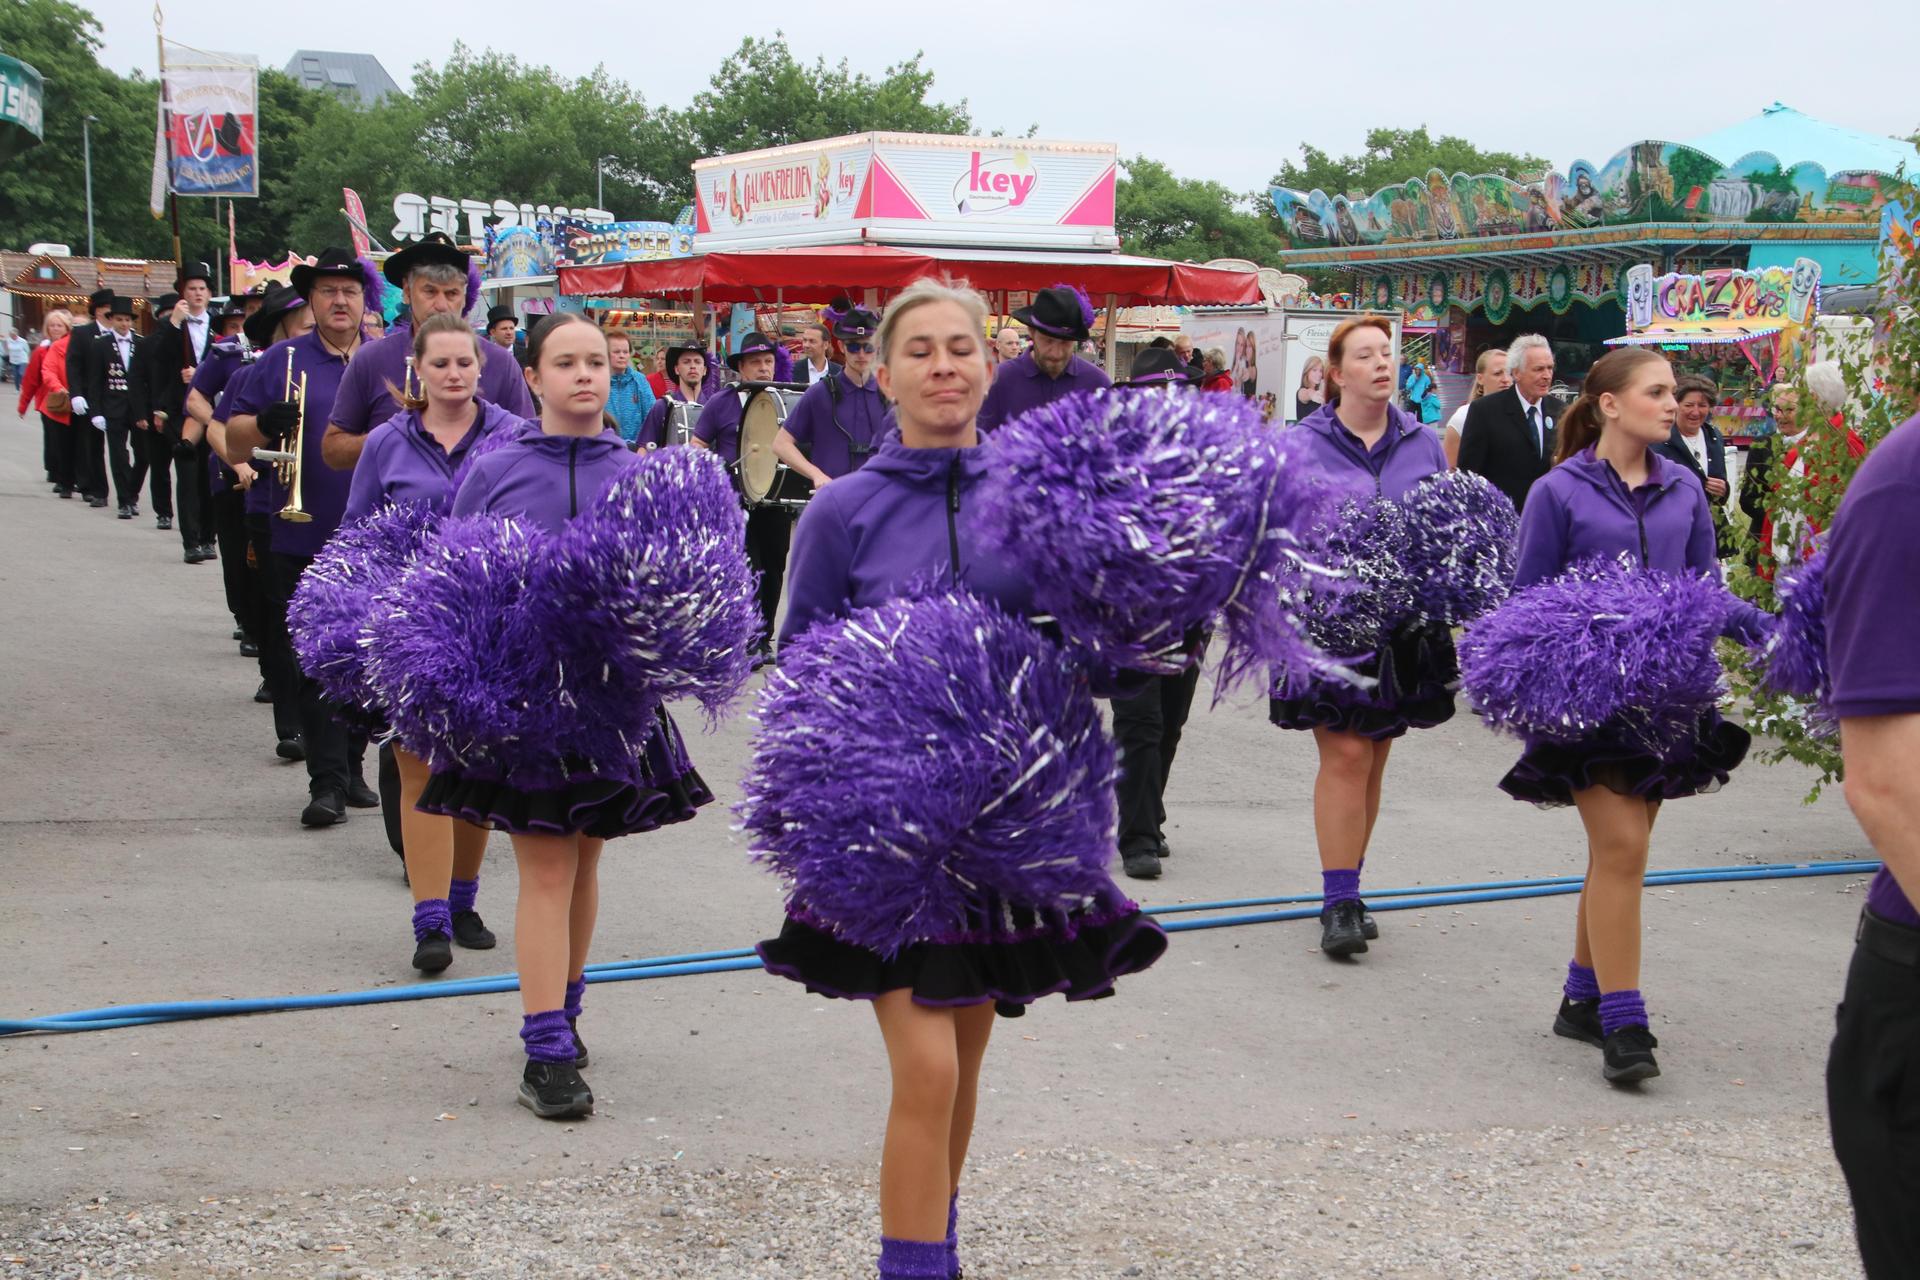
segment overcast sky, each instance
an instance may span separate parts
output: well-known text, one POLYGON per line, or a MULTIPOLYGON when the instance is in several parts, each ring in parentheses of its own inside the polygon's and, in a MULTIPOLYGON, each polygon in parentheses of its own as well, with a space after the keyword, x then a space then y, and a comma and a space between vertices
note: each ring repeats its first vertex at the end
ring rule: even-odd
MULTIPOLYGON (((1239 191, 1260 187, 1306 141, 1339 155, 1359 151, 1368 126, 1426 126, 1492 148, 1534 153, 1563 168, 1580 157, 1600 163, 1626 144, 1648 138, 1682 142, 1753 115, 1777 99, 1812 116, 1862 130, 1906 136, 1920 128, 1914 57, 1920 46, 1920 7, 1909 0, 1862 0, 1848 4, 1602 1, 1591 5, 1375 2, 1371 4, 1048 2, 977 0, 970 4, 775 4, 744 0, 712 5, 588 3, 557 10, 536 0, 478 0, 430 5, 378 0, 334 0, 321 4, 171 2, 167 36, 206 49, 249 53, 278 68, 300 47, 373 53, 404 88, 416 62, 445 60, 459 29, 471 45, 498 48, 573 77, 601 63, 655 104, 684 105, 745 34, 783 30, 797 57, 841 60, 877 76, 890 63, 924 49, 938 100, 967 100, 979 128, 1117 143, 1123 157, 1144 152, 1184 176, 1216 179, 1239 191)), ((155 71, 151 0, 81 0, 101 18, 109 67, 155 71)))

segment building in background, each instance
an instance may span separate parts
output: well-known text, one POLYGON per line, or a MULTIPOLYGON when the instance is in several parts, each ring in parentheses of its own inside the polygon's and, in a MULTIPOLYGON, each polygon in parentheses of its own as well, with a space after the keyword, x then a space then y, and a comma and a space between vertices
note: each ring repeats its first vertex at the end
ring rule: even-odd
POLYGON ((372 106, 388 95, 402 93, 399 85, 391 78, 377 58, 369 53, 297 50, 285 67, 286 73, 307 88, 332 92, 357 106, 372 106))

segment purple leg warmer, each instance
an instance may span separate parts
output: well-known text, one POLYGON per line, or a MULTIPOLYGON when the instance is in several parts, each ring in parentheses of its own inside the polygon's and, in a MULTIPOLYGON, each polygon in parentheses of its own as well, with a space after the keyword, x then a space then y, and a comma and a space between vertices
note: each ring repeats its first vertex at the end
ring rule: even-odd
POLYGON ((1579 965, 1577 961, 1570 961, 1564 987, 1564 993, 1567 999, 1574 1001, 1585 1001, 1599 999, 1601 995, 1594 969, 1579 965))
POLYGON ((1603 1034, 1610 1035, 1621 1028, 1633 1026, 1648 1027, 1648 1019, 1641 992, 1637 988, 1603 993, 1600 997, 1599 1011, 1603 1034))
POLYGON ((1359 899, 1359 869, 1346 870, 1323 870, 1323 906, 1331 906, 1339 902, 1359 899))
POLYGON ((879 1262, 880 1280, 948 1280, 947 1249, 944 1241, 924 1242, 882 1238, 879 1262))
POLYGON ((947 1255, 947 1279, 952 1280, 961 1276, 961 1270, 958 1253, 957 1228, 957 1192, 950 1198, 947 1233, 945 1244, 947 1255))
POLYGON ((436 932, 451 937, 452 933, 451 913, 447 899, 426 899, 415 904, 413 914, 413 928, 417 942, 423 941, 430 935, 436 932))
POLYGON ((525 1044, 527 1056, 534 1061, 572 1063, 578 1055, 572 1033, 563 1010, 550 1010, 524 1016, 521 1037, 525 1044))
POLYGON ((474 910, 479 885, 477 876, 470 880, 453 879, 450 881, 449 904, 451 912, 456 913, 474 910))
POLYGON ((567 983, 563 1013, 568 1020, 577 1020, 581 1014, 583 997, 586 989, 586 982, 583 978, 567 983))

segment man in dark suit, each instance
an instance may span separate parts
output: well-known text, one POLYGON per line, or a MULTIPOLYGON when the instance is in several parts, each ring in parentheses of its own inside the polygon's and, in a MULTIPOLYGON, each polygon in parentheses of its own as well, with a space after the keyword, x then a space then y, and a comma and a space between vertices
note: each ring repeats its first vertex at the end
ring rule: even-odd
POLYGON ((105 437, 120 519, 131 520, 137 513, 139 483, 128 453, 129 435, 138 414, 134 372, 137 359, 137 342, 132 332, 133 302, 125 298, 113 298, 107 306, 107 328, 90 339, 84 355, 86 377, 84 382, 87 413, 86 424, 105 437))
POLYGON ((1470 405, 1462 431, 1458 468, 1485 476, 1520 510, 1532 485, 1552 467, 1556 441, 1556 424, 1565 406, 1548 395, 1555 369, 1552 349, 1545 338, 1531 333, 1516 339, 1509 349, 1509 370, 1513 378, 1512 388, 1484 396, 1470 405))
POLYGON ((88 385, 89 356, 95 339, 107 329, 107 312, 114 298, 112 289, 96 289, 89 297, 90 321, 75 325, 71 330, 66 358, 67 384, 75 400, 72 406, 73 428, 69 443, 74 452, 73 470, 75 486, 92 507, 105 507, 107 500, 109 474, 103 438, 85 425, 91 416, 85 393, 88 385))
POLYGON ((150 431, 147 439, 156 513, 173 510, 171 503, 163 503, 160 492, 167 487, 169 470, 175 471, 179 528, 188 564, 214 558, 209 513, 211 504, 210 485, 204 443, 190 446, 184 440, 186 394, 193 375, 214 337, 211 298, 212 270, 203 262, 187 263, 174 283, 179 302, 171 315, 157 317, 155 328, 143 341, 141 361, 150 431))

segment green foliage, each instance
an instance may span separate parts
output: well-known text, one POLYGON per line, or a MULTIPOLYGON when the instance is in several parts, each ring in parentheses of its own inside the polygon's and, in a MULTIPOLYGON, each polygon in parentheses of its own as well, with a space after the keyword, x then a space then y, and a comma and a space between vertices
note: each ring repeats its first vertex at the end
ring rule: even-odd
POLYGON ((1261 216, 1249 210, 1250 198, 1239 197, 1217 182, 1176 178, 1166 166, 1140 155, 1126 162, 1116 188, 1116 226, 1127 252, 1185 261, 1203 262, 1218 257, 1237 257, 1268 265, 1277 260, 1275 255, 1286 247, 1261 216))
POLYGON ((1362 154, 1335 158, 1315 147, 1303 143, 1301 163, 1283 163, 1270 185, 1305 191, 1317 188, 1330 194, 1366 197, 1385 187, 1421 177, 1436 168, 1446 174, 1493 174, 1521 180, 1544 175, 1548 162, 1531 155, 1479 149, 1467 140, 1448 135, 1433 139, 1424 125, 1413 129, 1375 128, 1368 131, 1362 154))

